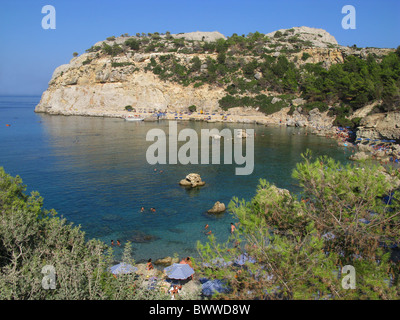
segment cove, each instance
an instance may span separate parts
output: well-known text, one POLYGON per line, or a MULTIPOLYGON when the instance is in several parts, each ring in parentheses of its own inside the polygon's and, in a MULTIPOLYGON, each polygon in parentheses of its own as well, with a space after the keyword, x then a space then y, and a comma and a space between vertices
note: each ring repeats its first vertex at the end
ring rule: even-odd
MULTIPOLYGON (((0 125, 0 164, 11 176, 20 175, 27 187, 27 193, 36 189, 44 199, 44 206, 49 209, 53 208, 69 222, 80 225, 88 239, 97 238, 109 245, 111 240, 121 240, 122 247, 115 246, 116 256, 121 255, 125 241, 132 241, 133 257, 137 262, 149 259, 156 259, 176 254, 180 257, 197 255, 195 247, 198 240, 204 243, 208 240, 203 228, 207 223, 219 242, 228 240, 232 216, 227 212, 217 216, 205 213, 217 200, 228 205, 233 196, 249 201, 255 194, 259 179, 263 179, 294 192, 299 190, 291 174, 297 163, 301 161, 301 154, 310 148, 315 156, 327 155, 346 164, 351 153, 345 148, 339 148, 334 140, 303 133, 304 129, 282 127, 268 127, 250 124, 211 123, 184 121, 177 123, 177 130, 193 129, 201 136, 201 129, 253 129, 255 134, 254 145, 254 171, 249 175, 235 175, 236 164, 181 164, 172 165, 162 164, 151 165, 146 160, 146 150, 153 142, 145 140, 148 130, 158 128, 168 133, 169 122, 131 122, 113 118, 70 116, 59 116, 33 113, 34 108, 41 97, 0 97, 0 119, 11 126, 0 125), (179 181, 192 172, 199 173, 206 184, 201 188, 190 190, 178 185, 179 181), (156 209, 155 213, 151 211, 152 207, 156 209)), ((178 148, 186 142, 178 141, 178 148)))

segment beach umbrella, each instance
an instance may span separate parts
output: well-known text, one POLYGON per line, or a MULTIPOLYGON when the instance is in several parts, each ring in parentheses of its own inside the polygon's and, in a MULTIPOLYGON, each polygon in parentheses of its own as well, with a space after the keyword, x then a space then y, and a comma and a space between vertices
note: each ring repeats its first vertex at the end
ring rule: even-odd
POLYGON ((215 279, 217 280, 209 280, 206 282, 202 284, 202 294, 206 296, 211 296, 215 293, 225 293, 229 291, 229 289, 225 283, 221 280, 215 279))
POLYGON ((250 257, 249 257, 247 253, 246 253, 241 255, 235 260, 235 264, 237 264, 241 266, 245 264, 245 262, 254 263, 257 261, 254 258, 250 257))
POLYGON ((166 273, 168 278, 173 279, 183 280, 188 278, 189 277, 194 274, 194 270, 187 264, 176 264, 176 263, 168 267, 164 268, 164 270, 166 273))
POLYGON ((231 265, 234 263, 231 261, 226 261, 222 258, 221 257, 217 257, 210 262, 212 263, 203 263, 203 266, 206 267, 218 267, 216 268, 226 267, 231 265))
POLYGON ((109 268, 110 272, 116 275, 117 274, 128 274, 130 273, 135 272, 139 269, 129 264, 124 263, 120 263, 109 268))

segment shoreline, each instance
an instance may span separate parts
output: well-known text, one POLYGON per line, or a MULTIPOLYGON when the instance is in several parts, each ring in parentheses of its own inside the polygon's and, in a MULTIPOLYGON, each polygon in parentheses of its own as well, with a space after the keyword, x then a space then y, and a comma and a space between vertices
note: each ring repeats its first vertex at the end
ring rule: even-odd
POLYGON ((104 111, 94 112, 50 112, 36 111, 35 108, 34 113, 61 116, 75 116, 113 118, 118 119, 124 119, 128 116, 133 116, 143 118, 145 122, 170 121, 196 121, 210 123, 223 123, 254 124, 268 126, 283 127, 294 127, 304 129, 307 133, 336 140, 338 146, 345 147, 351 147, 358 151, 349 159, 355 161, 372 160, 380 162, 381 164, 396 163, 400 163, 400 144, 393 142, 379 142, 379 140, 370 140, 372 141, 377 143, 369 145, 363 143, 371 139, 361 139, 348 135, 348 128, 343 128, 332 125, 311 126, 306 124, 299 126, 288 125, 287 114, 279 112, 278 114, 266 115, 258 112, 253 114, 233 113, 224 111, 214 112, 192 112, 175 112, 171 111, 163 112, 164 116, 159 119, 155 118, 156 113, 152 112, 144 112, 122 111, 106 113, 104 111), (383 143, 385 146, 378 146, 383 143))

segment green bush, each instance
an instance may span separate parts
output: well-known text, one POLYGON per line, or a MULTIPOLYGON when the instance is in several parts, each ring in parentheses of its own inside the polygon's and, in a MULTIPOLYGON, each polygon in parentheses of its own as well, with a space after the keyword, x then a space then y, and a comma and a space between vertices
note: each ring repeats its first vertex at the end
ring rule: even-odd
MULTIPOLYGON (((79 227, 68 224, 64 218, 58 217, 54 210, 44 210, 43 205, 43 200, 37 192, 32 192, 29 196, 25 194, 26 189, 20 177, 10 177, 0 166, 0 300, 99 300, 170 299, 169 295, 165 294, 158 288, 151 290, 143 286, 145 278, 136 274, 113 277, 108 268, 114 264, 113 249, 97 239, 85 240, 85 234, 79 227), (41 284, 44 277, 42 271, 44 266, 53 266, 55 271, 55 289, 44 289, 41 284)), ((122 261, 126 263, 136 264, 131 257, 132 247, 128 241, 124 249, 122 261)))
POLYGON ((140 42, 137 40, 133 38, 131 38, 127 40, 123 43, 131 49, 134 50, 139 50, 140 48, 140 42))
POLYGON ((308 53, 306 52, 305 51, 302 55, 301 59, 304 61, 305 61, 310 57, 312 56, 308 53))
POLYGON ((299 191, 295 193, 280 189, 265 180, 260 180, 255 197, 249 201, 234 197, 228 207, 232 217, 232 221, 236 222, 236 229, 225 243, 218 243, 214 236, 208 237, 205 244, 198 242, 197 246, 201 257, 198 264, 201 276, 211 279, 222 279, 231 290, 227 293, 213 295, 212 299, 250 300, 398 300, 400 296, 399 271, 400 262, 396 257, 397 252, 396 245, 400 236, 400 193, 387 178, 385 173, 380 167, 355 164, 345 165, 326 156, 321 156, 314 160, 308 152, 302 155, 303 161, 297 164, 292 176, 299 191), (350 289, 342 285, 350 279, 342 266, 353 266, 355 271, 355 287, 350 289), (241 255, 246 255, 248 259, 244 266, 236 268, 225 262, 234 261, 241 255), (392 204, 386 204, 381 198, 393 192, 392 204), (216 260, 220 260, 221 264, 216 264, 216 260))

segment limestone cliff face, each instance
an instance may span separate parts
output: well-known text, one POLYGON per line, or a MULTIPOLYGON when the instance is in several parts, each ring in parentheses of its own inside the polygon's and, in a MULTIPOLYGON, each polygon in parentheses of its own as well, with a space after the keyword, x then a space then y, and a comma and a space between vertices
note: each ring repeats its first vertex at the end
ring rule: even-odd
POLYGON ((200 88, 186 87, 170 82, 164 82, 151 72, 145 72, 144 68, 150 61, 150 54, 125 55, 112 59, 105 57, 96 59, 94 53, 86 53, 79 57, 72 59, 70 64, 61 66, 55 70, 48 89, 43 94, 40 102, 35 111, 53 114, 74 115, 85 115, 122 116, 125 112, 124 107, 128 105, 148 111, 169 109, 174 111, 187 110, 187 107, 194 104, 206 110, 218 108, 218 100, 225 95, 223 89, 204 86, 200 88), (113 67, 111 63, 126 63, 124 67, 113 67), (90 63, 84 64, 82 63, 91 59, 90 63))
POLYGON ((367 116, 361 120, 359 129, 356 137, 364 138, 375 139, 390 139, 400 140, 400 112, 390 112, 386 114, 382 113, 373 114, 367 116))

